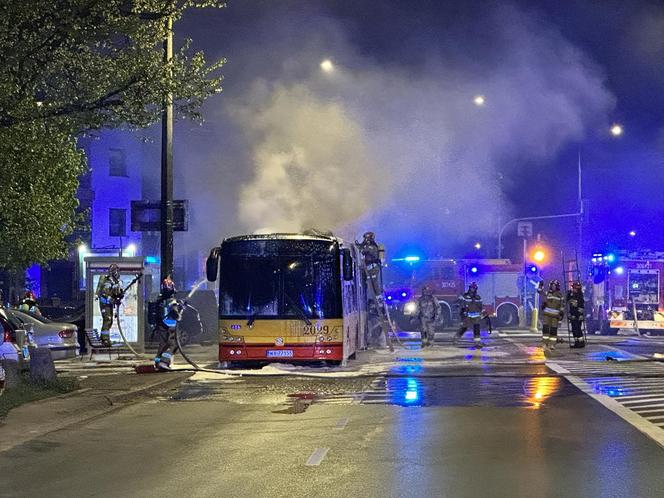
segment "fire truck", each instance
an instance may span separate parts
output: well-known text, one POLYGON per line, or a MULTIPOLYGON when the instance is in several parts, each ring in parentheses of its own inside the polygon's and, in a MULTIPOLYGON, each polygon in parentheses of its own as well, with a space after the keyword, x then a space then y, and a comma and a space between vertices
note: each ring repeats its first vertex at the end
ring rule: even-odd
POLYGON ((416 330, 419 324, 415 318, 417 314, 417 299, 423 286, 428 285, 442 306, 443 315, 438 328, 447 327, 459 321, 458 299, 472 281, 478 283, 478 292, 482 298, 487 315, 492 316, 492 322, 499 326, 517 326, 519 321, 519 308, 521 300, 524 270, 522 264, 513 264, 509 259, 421 259, 418 255, 394 259, 385 266, 383 277, 386 301, 398 327, 402 330, 416 330))
POLYGON ((591 260, 590 282, 589 282, 591 309, 588 322, 590 332, 599 332, 607 334, 615 334, 621 329, 633 329, 639 333, 664 333, 664 283, 662 277, 664 270, 664 252, 642 251, 616 251, 607 254, 595 253, 591 260))

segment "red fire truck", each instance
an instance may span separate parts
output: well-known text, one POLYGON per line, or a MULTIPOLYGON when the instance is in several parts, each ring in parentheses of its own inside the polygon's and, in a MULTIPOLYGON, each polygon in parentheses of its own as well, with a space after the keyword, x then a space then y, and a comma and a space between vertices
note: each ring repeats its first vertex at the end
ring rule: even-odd
POLYGON ((594 253, 591 262, 591 273, 589 285, 591 292, 589 298, 592 304, 588 323, 590 332, 598 331, 608 334, 615 334, 621 329, 634 329, 640 333, 664 333, 664 282, 662 278, 664 271, 664 252, 642 251, 616 251, 608 254, 594 253))
POLYGON ((443 312, 440 329, 451 325, 459 320, 458 298, 466 290, 470 282, 477 282, 479 293, 483 300, 486 313, 491 316, 494 323, 500 326, 517 326, 519 321, 518 311, 521 301, 520 285, 522 285, 524 270, 522 265, 513 263, 507 259, 422 259, 416 256, 394 259, 384 268, 383 278, 386 301, 390 307, 392 315, 401 330, 416 330, 419 324, 414 318, 417 312, 416 301, 424 284, 430 286, 442 306, 443 312))

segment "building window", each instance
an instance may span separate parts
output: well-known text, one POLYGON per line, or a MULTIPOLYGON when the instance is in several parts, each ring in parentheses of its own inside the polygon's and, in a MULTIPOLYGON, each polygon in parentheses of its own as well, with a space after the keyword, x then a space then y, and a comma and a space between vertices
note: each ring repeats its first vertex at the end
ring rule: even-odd
POLYGON ((124 150, 116 148, 109 148, 109 176, 118 176, 127 177, 126 159, 125 155, 124 150))
POLYGON ((121 209, 111 208, 109 211, 109 236, 116 237, 122 237, 126 236, 126 209, 121 209))

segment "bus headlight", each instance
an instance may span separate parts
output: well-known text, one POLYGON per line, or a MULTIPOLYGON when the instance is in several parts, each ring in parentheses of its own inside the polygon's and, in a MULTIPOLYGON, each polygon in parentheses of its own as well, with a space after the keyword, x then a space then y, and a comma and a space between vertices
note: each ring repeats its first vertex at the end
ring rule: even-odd
POLYGON ((412 301, 405 304, 404 307, 403 311, 405 315, 412 315, 416 313, 417 309, 417 303, 412 301))

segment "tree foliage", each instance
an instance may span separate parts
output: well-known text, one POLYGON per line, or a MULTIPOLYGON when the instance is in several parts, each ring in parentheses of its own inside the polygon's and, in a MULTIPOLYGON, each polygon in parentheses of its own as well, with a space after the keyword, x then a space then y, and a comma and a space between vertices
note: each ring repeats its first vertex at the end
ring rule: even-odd
POLYGON ((83 172, 84 157, 76 148, 76 137, 90 130, 121 126, 140 127, 148 126, 160 117, 162 100, 171 93, 177 115, 198 118, 198 108, 206 98, 221 90, 220 68, 224 60, 208 63, 202 52, 191 53, 189 41, 185 41, 168 63, 163 60, 163 41, 167 33, 167 19, 177 21, 187 9, 198 7, 221 7, 224 3, 214 0, 0 0, 0 265, 21 265, 61 257, 65 249, 63 237, 71 231, 76 204, 77 176, 83 172))
POLYGON ((223 60, 208 65, 202 52, 190 53, 188 40, 177 52, 168 65, 164 63, 161 47, 166 34, 166 18, 178 20, 187 8, 222 5, 214 0, 161 1, 155 0, 28 0, 22 1, 0 0, 0 128, 39 119, 64 121, 76 131, 120 125, 147 126, 159 117, 161 101, 166 93, 173 92, 176 109, 182 114, 194 117, 202 101, 220 89, 221 77, 217 74, 223 60))
POLYGON ((41 120, 0 129, 0 220, 0 267, 25 267, 35 261, 42 262, 66 254, 65 237, 72 233, 76 220, 75 208, 79 204, 74 194, 78 186, 78 178, 85 168, 85 157, 70 134, 49 126, 41 120))

